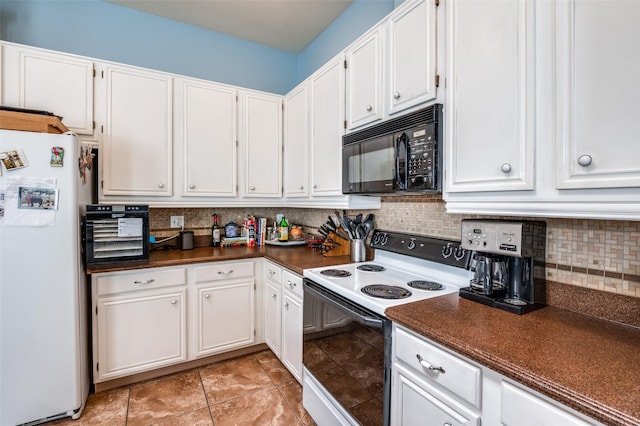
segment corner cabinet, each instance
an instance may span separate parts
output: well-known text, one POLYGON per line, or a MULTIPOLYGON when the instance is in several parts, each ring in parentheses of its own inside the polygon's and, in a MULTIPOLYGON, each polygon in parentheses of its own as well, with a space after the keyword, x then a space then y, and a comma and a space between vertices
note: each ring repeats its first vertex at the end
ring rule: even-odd
POLYGON ((637 140, 640 136, 637 120, 640 110, 636 100, 640 94, 640 53, 634 43, 640 33, 632 17, 640 15, 640 3, 617 0, 609 2, 569 1, 523 1, 503 2, 476 0, 446 2, 447 27, 446 164, 443 195, 448 213, 634 220, 640 220, 640 167, 634 159, 640 155, 637 140))
POLYGON ((168 75, 130 67, 124 67, 108 64, 100 71, 103 76, 106 104, 102 159, 103 195, 171 196, 173 179, 172 168, 173 144, 173 78, 168 75))
POLYGON ((282 192, 282 96, 250 91, 240 91, 240 138, 243 163, 243 197, 253 197, 281 198, 282 192))
POLYGON ((511 380, 401 326, 393 324, 391 413, 391 426, 424 425, 426 417, 431 424, 454 425, 517 425, 522 426, 549 425, 593 426, 602 424, 511 380))
POLYGON ((264 332, 264 341, 298 381, 302 381, 302 350, 303 328, 303 284, 302 277, 269 261, 265 261, 263 268, 263 283, 264 287, 263 298, 264 332))
POLYGON ((284 101, 284 148, 283 153, 284 197, 309 197, 309 95, 308 82, 304 81, 285 96, 284 101))
POLYGON ((340 54, 326 64, 309 78, 310 103, 311 157, 311 195, 315 196, 330 195, 342 195, 342 136, 344 132, 344 106, 345 90, 344 55, 340 54))
POLYGON ((5 106, 48 111, 62 117, 63 124, 72 131, 82 135, 92 135, 94 131, 94 107, 93 103, 94 89, 94 61, 72 55, 60 54, 40 49, 2 43, 2 81, 3 86, 1 104, 5 106))

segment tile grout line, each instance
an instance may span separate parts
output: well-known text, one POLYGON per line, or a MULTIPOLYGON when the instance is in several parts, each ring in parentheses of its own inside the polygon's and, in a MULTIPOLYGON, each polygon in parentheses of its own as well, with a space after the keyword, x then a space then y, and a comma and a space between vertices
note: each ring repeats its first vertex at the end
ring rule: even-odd
MULTIPOLYGON (((303 420, 297 416, 296 412, 282 392, 279 386, 275 382, 264 366, 262 362, 256 356, 256 360, 257 360, 260 366, 267 375, 275 387, 278 393, 285 403, 293 415, 296 420, 298 421, 299 425, 304 426, 303 420)), ((268 350, 275 356, 275 354, 269 348, 268 350)), ((293 380, 295 381, 295 377, 293 380)))

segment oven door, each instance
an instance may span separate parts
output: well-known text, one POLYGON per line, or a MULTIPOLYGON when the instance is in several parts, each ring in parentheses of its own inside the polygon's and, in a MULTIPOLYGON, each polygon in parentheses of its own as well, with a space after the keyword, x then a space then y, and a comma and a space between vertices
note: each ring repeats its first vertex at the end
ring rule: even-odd
POLYGON ((311 381, 305 378, 303 388, 305 406, 313 417, 315 407, 307 407, 307 401, 314 401, 313 396, 306 394, 319 391, 322 395, 320 399, 328 400, 335 410, 346 415, 350 422, 357 424, 389 425, 390 388, 391 322, 308 279, 304 279, 304 302, 303 306, 306 322, 304 330, 303 359, 305 374, 311 376, 311 381), (314 386, 306 386, 310 382, 314 386))
POLYGON ((407 169, 407 138, 395 137, 392 133, 343 146, 342 152, 343 172, 342 193, 347 194, 370 193, 388 193, 405 189, 407 169))

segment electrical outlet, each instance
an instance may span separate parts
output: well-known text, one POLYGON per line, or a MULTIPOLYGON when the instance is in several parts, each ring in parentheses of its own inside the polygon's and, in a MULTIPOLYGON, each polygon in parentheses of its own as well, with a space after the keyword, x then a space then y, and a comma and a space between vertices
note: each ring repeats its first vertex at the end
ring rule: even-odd
POLYGON ((170 219, 170 227, 173 228, 183 228, 184 224, 184 217, 182 216, 171 216, 170 219))

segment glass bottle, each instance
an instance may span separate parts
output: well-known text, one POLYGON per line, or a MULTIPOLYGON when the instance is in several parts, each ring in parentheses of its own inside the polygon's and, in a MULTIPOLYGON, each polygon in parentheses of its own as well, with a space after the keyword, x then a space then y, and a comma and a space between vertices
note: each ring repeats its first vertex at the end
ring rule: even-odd
POLYGON ((212 246, 215 247, 219 247, 221 242, 221 232, 220 227, 218 223, 218 218, 217 214, 213 214, 212 236, 212 246))
POLYGON ((279 224, 279 241, 285 242, 288 241, 288 229, 289 225, 285 217, 283 216, 279 224))

